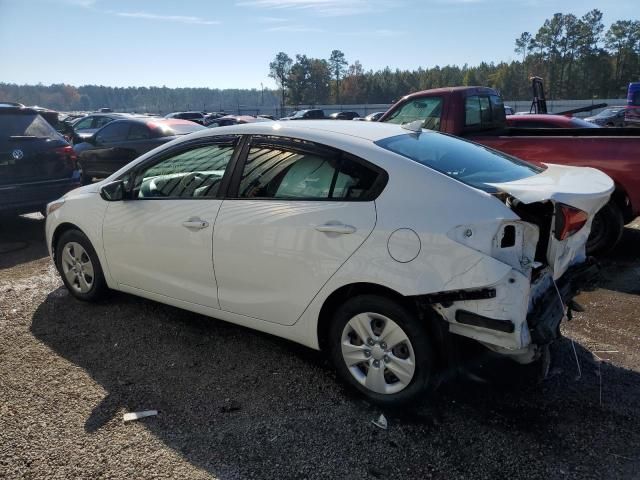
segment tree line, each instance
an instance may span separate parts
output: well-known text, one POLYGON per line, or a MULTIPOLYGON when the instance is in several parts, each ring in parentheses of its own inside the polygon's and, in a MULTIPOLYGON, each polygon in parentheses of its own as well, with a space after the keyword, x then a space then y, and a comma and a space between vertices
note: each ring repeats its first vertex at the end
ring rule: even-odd
POLYGON ((390 103, 411 92, 445 86, 478 85, 495 87, 507 100, 523 100, 531 97, 529 76, 538 76, 544 79, 548 99, 623 98, 628 82, 640 80, 640 20, 618 20, 605 29, 601 11, 595 9, 580 17, 570 14, 557 13, 545 21, 537 32, 523 32, 515 41, 514 50, 519 59, 509 62, 482 62, 478 65, 420 67, 414 70, 384 69, 367 71, 357 59, 350 64, 341 50, 333 50, 325 60, 297 53, 293 58, 284 52, 279 52, 269 66, 269 75, 277 84, 278 90, 145 87, 114 87, 91 85, 77 87, 63 84, 49 85, 20 85, 0 83, 0 101, 15 101, 28 105, 38 105, 60 110, 93 110, 107 106, 115 110, 157 113, 185 110, 228 111, 242 113, 255 113, 261 106, 268 110, 278 105, 390 103))
POLYGON ((600 10, 595 9, 579 18, 572 14, 556 13, 534 33, 524 32, 515 41, 515 52, 521 58, 510 62, 489 63, 483 62, 476 66, 438 66, 413 70, 365 70, 358 60, 349 65, 343 52, 335 49, 327 59, 315 59, 299 53, 293 59, 286 52, 279 52, 269 66, 269 74, 279 87, 281 104, 374 103, 389 103, 411 92, 445 86, 472 85, 490 86, 500 90, 505 99, 530 99, 531 93, 529 77, 536 75, 544 79, 548 99, 570 98, 575 99, 606 98, 623 97, 629 82, 640 80, 640 20, 618 20, 605 29, 600 10))

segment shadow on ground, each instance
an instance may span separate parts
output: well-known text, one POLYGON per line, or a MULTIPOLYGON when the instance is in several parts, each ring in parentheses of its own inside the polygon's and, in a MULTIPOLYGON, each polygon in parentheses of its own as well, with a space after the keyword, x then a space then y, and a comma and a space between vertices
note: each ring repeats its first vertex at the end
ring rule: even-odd
POLYGON ((0 217, 0 269, 6 269, 35 260, 46 257, 48 254, 45 241, 45 219, 39 214, 33 214, 28 216, 0 217))
POLYGON ((404 412, 386 411, 391 428, 383 432, 370 423, 381 411, 343 389, 324 356, 280 339, 156 303, 116 293, 108 304, 94 305, 77 302, 60 287, 39 306, 32 319, 32 333, 55 352, 87 372, 108 393, 85 420, 85 431, 89 436, 126 411, 159 409, 159 416, 142 421, 153 434, 189 462, 223 479, 250 476, 261 478, 383 478, 637 478, 640 473, 640 373, 608 364, 597 364, 588 350, 575 345, 583 376, 577 379, 577 365, 569 339, 556 344, 551 378, 539 386, 504 387, 459 381, 447 385, 423 405, 404 412))
POLYGON ((631 294, 640 295, 640 265, 637 263, 640 258, 640 229, 627 227, 618 245, 608 254, 599 260, 602 265, 600 286, 606 289, 631 294))

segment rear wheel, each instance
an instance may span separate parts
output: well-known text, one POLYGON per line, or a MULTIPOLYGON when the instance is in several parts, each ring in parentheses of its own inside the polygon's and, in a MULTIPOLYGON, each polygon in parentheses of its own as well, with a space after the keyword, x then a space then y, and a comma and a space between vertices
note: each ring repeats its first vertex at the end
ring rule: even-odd
POLYGON ((617 244, 621 237, 624 230, 624 219, 621 211, 613 201, 609 201, 596 215, 593 221, 590 235, 587 241, 586 248, 588 254, 593 255, 603 254, 608 252, 617 244))
POLYGON ((331 356, 339 374, 344 381, 375 403, 386 406, 392 406, 406 403, 417 399, 425 393, 431 385, 434 366, 434 357, 433 350, 428 339, 427 330, 419 321, 414 314, 398 303, 386 298, 372 295, 361 295, 348 300, 336 312, 330 331, 330 342, 331 356))
POLYGON ((62 234, 56 245, 56 265, 66 287, 73 296, 84 301, 97 301, 107 293, 108 289, 98 258, 90 241, 80 230, 69 230, 62 234))

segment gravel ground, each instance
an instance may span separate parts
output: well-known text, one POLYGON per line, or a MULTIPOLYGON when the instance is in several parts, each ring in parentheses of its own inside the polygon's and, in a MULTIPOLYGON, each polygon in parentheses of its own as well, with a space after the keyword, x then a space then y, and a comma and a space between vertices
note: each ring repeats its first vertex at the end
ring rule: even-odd
POLYGON ((163 305, 122 294, 114 294, 108 303, 95 305, 76 302, 61 285, 47 255, 43 239, 43 220, 38 215, 0 222, 0 478, 223 478, 338 478, 498 478, 527 479, 640 478, 640 328, 637 319, 640 308, 640 231, 628 227, 621 246, 604 262, 603 278, 597 290, 582 294, 579 300, 588 310, 563 327, 566 338, 554 346, 551 376, 540 385, 498 386, 459 380, 448 383, 426 403, 406 412, 386 411, 390 429, 382 431, 370 423, 382 412, 344 389, 324 355, 279 339, 163 305), (124 412, 156 408, 160 415, 125 424, 121 419, 124 412), (572 346, 573 339, 581 371, 579 376, 572 346))

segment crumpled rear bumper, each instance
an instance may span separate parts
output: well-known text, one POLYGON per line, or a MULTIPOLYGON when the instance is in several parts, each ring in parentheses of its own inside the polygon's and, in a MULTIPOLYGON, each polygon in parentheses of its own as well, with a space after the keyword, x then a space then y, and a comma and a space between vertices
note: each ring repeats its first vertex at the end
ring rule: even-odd
POLYGON ((558 338, 560 334, 559 330, 560 324, 565 315, 565 310, 573 298, 582 290, 595 282, 599 274, 599 264, 590 256, 585 262, 572 266, 553 284, 541 295, 536 299, 527 316, 527 321, 530 331, 532 343, 539 345, 546 345, 558 338))

